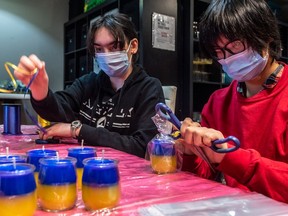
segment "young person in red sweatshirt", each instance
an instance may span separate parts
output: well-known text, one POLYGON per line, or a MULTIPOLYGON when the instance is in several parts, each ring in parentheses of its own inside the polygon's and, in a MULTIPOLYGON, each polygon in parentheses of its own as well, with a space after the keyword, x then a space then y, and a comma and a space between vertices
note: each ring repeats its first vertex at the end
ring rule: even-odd
MULTIPOLYGON (((202 111, 201 125, 187 118, 183 121, 181 129, 185 151, 183 169, 191 171, 203 177, 213 179, 216 174, 197 154, 194 146, 200 146, 203 150, 214 168, 223 174, 226 184, 233 187, 237 187, 260 193, 279 201, 288 203, 288 74, 288 67, 285 63, 278 61, 281 53, 281 47, 280 36, 276 19, 270 8, 264 0, 213 0, 200 20, 200 44, 204 52, 214 59, 233 80, 229 86, 214 92, 202 111), (236 152, 222 154, 212 151, 209 147, 212 141, 229 136, 234 135, 240 140, 241 146, 236 152)), ((231 144, 225 143, 218 148, 226 148, 231 144)))
MULTIPOLYGON (((159 80, 148 75, 141 66, 136 64, 138 47, 137 33, 133 23, 128 16, 121 14, 108 14, 96 20, 91 27, 89 33, 87 40, 87 47, 91 54, 94 56, 99 69, 94 72, 88 73, 75 80, 72 85, 64 90, 53 93, 48 85, 48 76, 46 72, 45 63, 35 55, 25 56, 21 57, 18 67, 28 71, 32 71, 36 68, 40 71, 30 86, 31 94, 31 102, 36 112, 45 119, 54 122, 60 122, 46 129, 47 133, 40 133, 40 138, 45 139, 49 137, 72 137, 80 140, 84 140, 84 144, 109 147, 117 149, 141 157, 145 156, 146 148, 147 144, 158 132, 156 127, 151 118, 155 113, 155 105, 159 102, 165 103, 161 82, 159 80)), ((13 72, 17 78, 27 85, 32 78, 33 74, 26 75, 16 70, 13 72)))

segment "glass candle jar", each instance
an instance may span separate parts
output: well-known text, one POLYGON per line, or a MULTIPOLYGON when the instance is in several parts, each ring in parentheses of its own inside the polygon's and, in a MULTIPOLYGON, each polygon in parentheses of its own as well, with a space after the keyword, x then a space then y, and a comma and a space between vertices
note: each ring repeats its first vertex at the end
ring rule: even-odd
POLYGON ((177 167, 177 158, 175 152, 175 147, 173 142, 169 140, 155 139, 152 143, 151 150, 150 159, 152 170, 156 173, 161 174, 168 173, 172 173, 176 171, 177 167))
POLYGON ((37 191, 39 204, 40 208, 46 211, 56 212, 64 210, 72 209, 75 205, 77 199, 76 176, 76 159, 69 157, 62 158, 54 157, 44 158, 40 159, 40 166, 38 183, 38 187, 37 191))
POLYGON ((40 165, 39 161, 41 158, 52 157, 57 155, 57 151, 56 150, 42 149, 34 149, 26 152, 27 158, 27 163, 33 164, 35 167, 34 175, 35 177, 36 185, 38 185, 38 177, 39 173, 40 165))
POLYGON ((33 173, 35 168, 33 165, 25 163, 9 163, 5 164, 0 164, 0 216, 22 215, 27 216, 33 215, 36 210, 37 206, 36 189, 36 185, 33 173))
POLYGON ((77 162, 76 161, 77 177, 77 188, 80 189, 82 188, 82 184, 83 168, 84 167, 83 162, 84 159, 92 157, 96 157, 96 149, 92 147, 75 147, 67 149, 68 151, 68 156, 76 158, 77 162))
POLYGON ((118 203, 120 199, 120 193, 121 195, 120 186, 120 179, 118 167, 118 162, 115 160, 102 158, 98 158, 88 158, 83 161, 84 167, 82 182, 82 198, 85 206, 87 210, 93 211, 107 208, 108 209, 115 207, 118 203))

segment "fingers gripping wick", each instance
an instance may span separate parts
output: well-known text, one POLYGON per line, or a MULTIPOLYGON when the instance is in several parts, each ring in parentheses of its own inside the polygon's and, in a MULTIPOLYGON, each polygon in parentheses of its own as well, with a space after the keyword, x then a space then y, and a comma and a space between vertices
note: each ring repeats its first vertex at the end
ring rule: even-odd
POLYGON ((35 79, 37 76, 39 71, 36 69, 36 71, 33 75, 31 79, 26 88, 25 95, 27 93, 32 83, 35 79))

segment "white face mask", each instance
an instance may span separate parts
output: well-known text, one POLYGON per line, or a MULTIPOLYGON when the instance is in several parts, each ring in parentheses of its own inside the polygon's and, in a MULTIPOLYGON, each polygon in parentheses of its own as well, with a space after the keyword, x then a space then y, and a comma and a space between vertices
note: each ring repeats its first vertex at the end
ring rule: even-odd
POLYGON ((267 55, 263 57, 256 52, 249 48, 240 53, 231 56, 225 59, 218 60, 218 61, 222 66, 223 70, 227 73, 228 76, 235 80, 242 82, 250 80, 254 78, 260 74, 262 72, 266 65, 268 60, 268 53, 267 55))
POLYGON ((128 49, 125 51, 120 51, 104 53, 96 53, 95 56, 96 61, 98 64, 99 68, 105 72, 109 77, 122 77, 126 72, 131 63, 128 58, 128 54, 127 54, 130 48, 131 42, 130 43, 128 49))

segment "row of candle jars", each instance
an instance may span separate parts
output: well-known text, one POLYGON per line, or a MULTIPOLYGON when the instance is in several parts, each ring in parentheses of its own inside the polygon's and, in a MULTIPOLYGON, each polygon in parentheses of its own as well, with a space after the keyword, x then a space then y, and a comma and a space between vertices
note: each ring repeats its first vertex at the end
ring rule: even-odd
POLYGON ((26 154, 26 158, 21 155, 7 155, 0 156, 0 216, 13 215, 33 215, 37 208, 37 203, 42 210, 52 212, 56 212, 71 209, 75 206, 77 199, 77 188, 82 191, 82 199, 86 209, 90 211, 97 211, 103 209, 110 209, 116 206, 120 199, 120 189, 118 164, 116 160, 97 157, 95 148, 82 147, 68 148, 68 157, 59 157, 56 150, 40 149, 29 150, 26 154))

